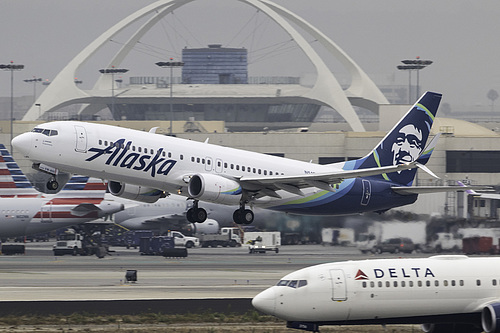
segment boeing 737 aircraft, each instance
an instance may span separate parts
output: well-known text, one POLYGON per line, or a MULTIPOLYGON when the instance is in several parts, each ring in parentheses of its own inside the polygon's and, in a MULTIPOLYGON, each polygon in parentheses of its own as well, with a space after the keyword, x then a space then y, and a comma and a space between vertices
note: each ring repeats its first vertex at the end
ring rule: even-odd
POLYGON ((459 255, 412 259, 385 259, 328 263, 305 268, 288 274, 274 286, 255 296, 252 303, 257 310, 287 320, 287 327, 318 332, 321 325, 351 325, 374 324, 422 324, 423 332, 448 333, 500 332, 500 257, 485 257, 471 258, 459 255))
MULTIPOLYGON (((375 211, 382 212, 391 208, 414 203, 419 193, 450 190, 450 187, 411 187, 418 167, 432 174, 424 165, 428 160, 435 146, 437 136, 425 147, 442 94, 427 92, 420 99, 375 148, 366 156, 357 160, 325 165, 310 163, 188 140, 155 134, 155 127, 149 133, 101 124, 70 121, 45 123, 13 139, 12 145, 32 162, 35 169, 56 175, 59 171, 86 175, 109 180, 108 188, 112 194, 145 202, 154 202, 167 192, 180 194, 194 200, 193 206, 187 213, 189 222, 203 222, 207 216, 206 210, 198 206, 199 201, 239 206, 232 215, 236 223, 252 223, 255 214, 247 205, 304 215, 339 215, 375 211)), ((58 188, 55 179, 47 185, 52 188, 58 188)))
POLYGON ((106 217, 123 209, 123 205, 114 201, 104 200, 106 186, 99 180, 81 176, 73 176, 63 189, 56 195, 43 195, 34 189, 29 181, 15 162, 3 144, 0 145, 0 237, 14 237, 46 232, 57 229, 91 221, 101 217, 106 217))

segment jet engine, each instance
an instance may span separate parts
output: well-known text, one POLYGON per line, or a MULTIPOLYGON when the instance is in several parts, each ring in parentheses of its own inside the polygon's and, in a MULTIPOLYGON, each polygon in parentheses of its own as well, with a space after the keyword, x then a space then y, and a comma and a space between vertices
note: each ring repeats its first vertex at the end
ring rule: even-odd
POLYGON ((481 324, 484 332, 489 333, 496 333, 500 332, 500 303, 494 303, 496 304, 491 304, 485 307, 482 312, 481 319, 481 324))
POLYGON ((157 201, 157 200, 166 196, 164 191, 159 190, 142 186, 120 183, 122 182, 108 181, 108 189, 110 193, 116 196, 137 201, 149 203, 153 203, 157 201))
POLYGON ((233 180, 221 176, 209 174, 197 174, 192 176, 188 185, 188 192, 191 197, 198 200, 229 205, 238 205, 242 197, 242 189, 239 183, 233 180))

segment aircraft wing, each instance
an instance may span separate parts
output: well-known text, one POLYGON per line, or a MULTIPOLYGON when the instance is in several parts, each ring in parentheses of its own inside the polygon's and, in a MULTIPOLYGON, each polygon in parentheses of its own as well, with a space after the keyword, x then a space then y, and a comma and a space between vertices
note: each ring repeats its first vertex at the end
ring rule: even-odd
POLYGON ((84 216, 90 213, 91 212, 97 212, 101 211, 101 209, 95 205, 90 203, 82 203, 71 209, 71 214, 79 217, 84 216))
POLYGON ((329 191, 335 191, 333 185, 342 182, 344 179, 364 177, 400 171, 418 167, 418 163, 414 162, 410 163, 391 166, 351 170, 338 170, 326 173, 319 173, 290 176, 258 177, 242 177, 238 180, 243 188, 250 191, 260 191, 264 195, 275 197, 280 197, 274 192, 278 190, 284 190, 294 194, 303 195, 301 188, 314 187, 329 191))
POLYGON ((151 224, 168 223, 169 222, 181 220, 186 220, 186 219, 185 215, 175 214, 165 214, 167 215, 152 216, 148 216, 136 217, 125 220, 120 223, 134 224, 138 224, 136 225, 142 224, 146 225, 151 224))
POLYGON ((391 189, 395 192, 402 195, 425 194, 431 193, 448 192, 458 191, 477 190, 491 190, 491 187, 481 186, 424 186, 406 187, 392 187, 391 189))

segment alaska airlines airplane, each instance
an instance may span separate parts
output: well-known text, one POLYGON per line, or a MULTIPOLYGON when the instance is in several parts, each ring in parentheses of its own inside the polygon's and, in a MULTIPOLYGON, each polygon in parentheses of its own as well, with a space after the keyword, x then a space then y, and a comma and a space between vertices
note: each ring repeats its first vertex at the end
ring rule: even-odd
POLYGON ((274 286, 265 290, 253 298, 252 303, 257 310, 287 321, 287 327, 318 332, 321 325, 403 324, 421 324, 424 332, 446 333, 457 332, 470 333, 483 331, 487 333, 500 332, 500 257, 485 257, 471 258, 461 255, 451 255, 414 259, 385 259, 341 262, 317 265, 293 272, 287 275, 274 286))
MULTIPOLYGON (((33 163, 34 168, 56 176, 60 172, 76 173, 109 180, 108 190, 115 195, 146 202, 154 202, 167 192, 180 194, 194 200, 192 208, 188 210, 187 217, 190 222, 203 222, 207 217, 206 210, 198 206, 199 201, 240 206, 234 211, 233 218, 236 223, 252 223, 255 214, 246 205, 305 215, 339 215, 375 211, 380 212, 415 202, 419 193, 451 190, 450 187, 411 187, 418 167, 432 174, 424 165, 428 160, 436 144, 437 136, 425 147, 442 95, 427 91, 400 121, 370 153, 361 159, 326 165, 321 165, 278 157, 156 134, 154 128, 147 133, 140 131, 100 124, 70 121, 45 123, 13 139, 12 145, 33 163)), ((58 188, 57 182, 54 177, 47 185, 51 188, 58 188)))
POLYGON ((73 176, 60 192, 55 195, 45 195, 35 190, 3 144, 0 144, 0 237, 14 237, 46 232, 57 229, 91 221, 101 217, 106 217, 123 209, 123 205, 114 201, 104 200, 106 186, 98 179, 89 179, 89 177, 73 176))

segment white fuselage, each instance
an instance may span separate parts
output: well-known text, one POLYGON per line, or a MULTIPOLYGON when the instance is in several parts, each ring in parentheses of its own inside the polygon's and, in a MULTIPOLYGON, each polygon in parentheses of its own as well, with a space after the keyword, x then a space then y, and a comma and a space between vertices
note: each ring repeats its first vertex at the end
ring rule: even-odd
POLYGON ((361 323, 412 322, 410 318, 478 313, 487 305, 500 301, 500 258, 470 258, 463 256, 436 256, 436 257, 416 259, 386 259, 342 262, 319 265, 307 268, 288 274, 276 285, 262 292, 253 299, 253 305, 259 310, 288 321, 327 323, 333 324, 354 322, 361 323), (286 281, 294 281, 291 286, 286 281))
MULTIPOLYGON (((26 133, 15 138, 15 143, 32 149, 22 151, 29 160, 50 164, 50 166, 66 172, 89 175, 93 177, 154 188, 187 196, 187 175, 199 173, 209 173, 236 179, 243 177, 260 177, 282 175, 301 175, 342 170, 342 162, 337 166, 326 166, 225 147, 123 128, 99 124, 67 121, 50 123, 43 126, 59 131, 57 136, 47 136, 41 133, 26 133), (114 150, 118 153, 98 153, 122 139, 124 145, 129 145, 128 149, 114 150), (82 133, 81 137, 74 133, 82 133)), ((302 197, 286 191, 277 192, 283 198, 266 197, 253 202, 262 206, 274 206, 302 197)), ((322 190, 312 187, 304 190, 306 194, 313 194, 322 190)))

